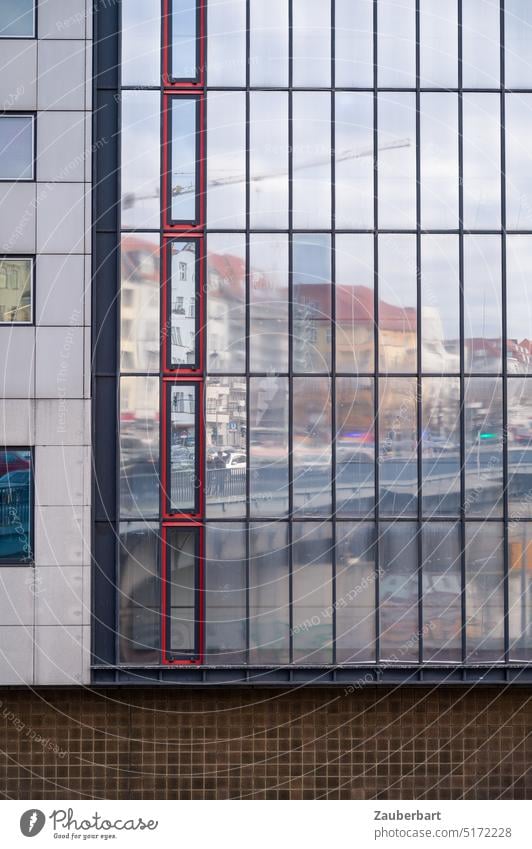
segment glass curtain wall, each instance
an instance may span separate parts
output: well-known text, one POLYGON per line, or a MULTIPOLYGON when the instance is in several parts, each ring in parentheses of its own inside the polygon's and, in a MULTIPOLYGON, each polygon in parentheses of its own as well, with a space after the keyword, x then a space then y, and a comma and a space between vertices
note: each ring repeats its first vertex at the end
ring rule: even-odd
MULTIPOLYGON (((160 197, 161 88, 154 72, 157 32, 143 42, 143 62, 128 61, 122 109, 121 492, 123 531, 137 541, 139 523, 150 540, 162 525, 177 524, 157 560, 142 558, 143 569, 163 576, 163 619, 180 623, 182 637, 166 637, 166 661, 199 660, 220 665, 487 664, 532 660, 530 635, 531 405, 529 385, 532 331, 528 284, 532 269, 531 167, 527 147, 532 121, 531 33, 523 2, 487 0, 349 0, 210 0, 193 25, 172 25, 170 52, 182 78, 162 87, 171 116, 160 197), (205 68, 195 65, 189 39, 199 41, 206 20, 205 68), (169 479, 171 516, 158 503, 169 479), (194 579, 194 558, 202 562, 202 589, 194 579), (159 442, 158 416, 171 419, 159 442), (177 59, 176 37, 187 41, 177 59), (171 251, 160 253, 161 232, 171 251), (159 286, 166 306, 159 317, 159 286)), ((145 627, 151 652, 158 652, 155 630, 145 627)), ((139 615, 135 598, 124 621, 139 615)), ((146 599, 147 623, 155 615, 146 599)))

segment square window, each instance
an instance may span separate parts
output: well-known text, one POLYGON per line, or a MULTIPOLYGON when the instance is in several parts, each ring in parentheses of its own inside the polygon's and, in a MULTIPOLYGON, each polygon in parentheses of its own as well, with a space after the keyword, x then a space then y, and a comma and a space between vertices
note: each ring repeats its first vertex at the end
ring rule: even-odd
POLYGON ((3 291, 0 308, 0 323, 32 323, 32 296, 33 260, 29 258, 19 258, 6 256, 0 258, 0 287, 3 291))
POLYGON ((33 468, 32 453, 29 448, 0 448, 0 564, 27 563, 32 560, 32 542, 33 468))
POLYGON ((34 176, 34 117, 30 115, 6 114, 0 116, 0 180, 32 180, 34 176))
POLYGON ((35 0, 2 0, 0 7, 0 37, 5 38, 33 38, 35 35, 35 0))

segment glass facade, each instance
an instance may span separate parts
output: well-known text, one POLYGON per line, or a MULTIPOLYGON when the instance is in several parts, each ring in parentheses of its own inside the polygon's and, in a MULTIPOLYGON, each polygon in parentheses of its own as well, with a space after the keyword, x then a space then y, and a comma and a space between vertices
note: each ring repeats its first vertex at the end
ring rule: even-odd
MULTIPOLYGON (((162 30, 147 27, 138 66, 133 60, 143 16, 160 5, 123 0, 122 187, 120 546, 142 547, 145 576, 129 580, 147 587, 121 606, 119 627, 130 662, 183 666, 393 666, 505 664, 532 660, 530 556, 532 403, 529 382, 532 354, 529 279, 532 274, 532 170, 527 146, 532 124, 532 78, 528 70, 532 36, 525 4, 490 0, 401 0, 291 0, 210 0, 191 13, 191 4, 166 3, 162 30), (163 56, 157 80, 151 56, 163 56)), ((126 575, 140 570, 125 553, 126 575)))

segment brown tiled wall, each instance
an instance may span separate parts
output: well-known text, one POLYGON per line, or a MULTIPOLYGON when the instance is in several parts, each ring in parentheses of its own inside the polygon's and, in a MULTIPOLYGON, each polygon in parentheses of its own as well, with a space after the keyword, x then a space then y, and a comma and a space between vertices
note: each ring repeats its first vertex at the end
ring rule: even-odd
POLYGON ((347 694, 343 690, 303 689, 297 691, 255 690, 91 690, 74 689, 26 691, 0 690, 0 792, 4 798, 329 798, 364 799, 528 798, 532 798, 531 746, 532 691, 521 689, 399 689, 395 691, 371 688, 347 694))

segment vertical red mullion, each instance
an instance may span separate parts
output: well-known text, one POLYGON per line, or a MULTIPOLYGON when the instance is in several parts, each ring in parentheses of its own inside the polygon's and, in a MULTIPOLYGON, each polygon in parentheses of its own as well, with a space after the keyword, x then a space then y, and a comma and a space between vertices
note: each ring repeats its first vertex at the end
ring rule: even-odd
POLYGON ((163 175, 161 197, 162 210, 161 305, 162 330, 161 347, 161 432, 162 438, 161 455, 161 483, 162 554, 161 559, 162 589, 162 664, 176 665, 199 664, 203 662, 205 646, 204 595, 205 587, 204 564, 204 527, 202 523, 205 507, 204 466, 205 462, 204 390, 205 346, 205 242, 204 237, 206 198, 205 155, 205 98, 204 94, 206 49, 205 40, 205 23, 206 13, 204 0, 199 0, 199 30, 197 34, 199 41, 199 65, 197 79, 193 81, 171 81, 171 0, 162 0, 162 153, 163 175), (193 660, 168 660, 168 630, 167 625, 168 603, 168 560, 167 551, 168 527, 197 527, 199 552, 198 563, 198 636, 197 657, 193 660), (190 382, 197 384, 198 426, 199 433, 195 436, 198 455, 198 513, 176 517, 167 513, 168 482, 168 425, 167 416, 169 384, 190 382), (190 238, 198 241, 198 271, 197 275, 199 324, 198 335, 199 352, 197 369, 168 369, 168 359, 171 316, 168 307, 170 264, 168 254, 172 238, 190 238), (198 100, 199 121, 198 134, 198 219, 193 225, 172 223, 170 209, 171 198, 169 189, 171 161, 171 141, 169 131, 171 102, 174 95, 196 95, 198 100))

